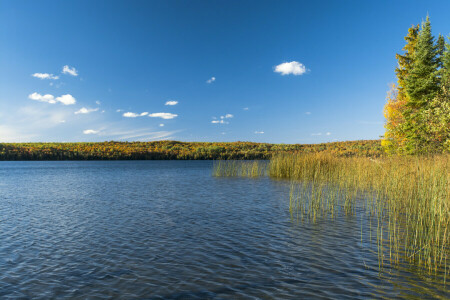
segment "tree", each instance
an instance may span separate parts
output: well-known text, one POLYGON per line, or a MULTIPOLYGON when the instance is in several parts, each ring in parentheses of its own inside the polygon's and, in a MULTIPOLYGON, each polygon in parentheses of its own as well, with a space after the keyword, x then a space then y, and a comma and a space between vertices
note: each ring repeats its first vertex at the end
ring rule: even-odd
POLYGON ((422 23, 422 27, 419 33, 413 59, 412 67, 406 79, 406 89, 409 96, 408 106, 415 109, 423 108, 427 103, 429 101, 435 97, 439 90, 438 61, 438 46, 434 44, 434 38, 431 33, 431 25, 428 15, 426 21, 422 23))
POLYGON ((434 44, 434 38, 431 32, 431 25, 428 15, 426 21, 422 23, 421 29, 419 33, 416 46, 411 69, 406 79, 406 91, 408 95, 407 108, 404 113, 405 119, 405 124, 404 129, 406 133, 406 140, 405 149, 407 153, 417 153, 425 151, 429 136, 426 132, 426 126, 422 111, 428 108, 429 104, 438 94, 440 89, 439 55, 439 45, 434 44))
POLYGON ((418 25, 414 25, 408 29, 408 33, 405 37, 406 44, 403 48, 404 54, 396 54, 396 58, 398 61, 398 65, 395 70, 397 78, 397 85, 392 85, 387 97, 387 102, 384 108, 384 115, 386 119, 385 127, 386 131, 383 139, 382 144, 388 153, 400 153, 404 152, 406 141, 406 135, 405 128, 406 122, 405 117, 406 105, 409 99, 408 93, 405 88, 407 79, 412 68, 414 60, 414 56, 420 27, 418 25))
MULTIPOLYGON (((450 43, 446 43, 445 45, 445 49, 441 57, 442 69, 442 85, 446 87, 448 89, 450 89, 450 43)), ((450 36, 448 38, 450 41, 450 36)))

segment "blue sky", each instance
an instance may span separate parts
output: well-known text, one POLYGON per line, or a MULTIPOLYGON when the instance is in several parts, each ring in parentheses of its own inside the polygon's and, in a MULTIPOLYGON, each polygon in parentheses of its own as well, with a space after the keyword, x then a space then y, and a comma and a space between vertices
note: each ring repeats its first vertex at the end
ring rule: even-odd
POLYGON ((395 53, 401 51, 408 28, 430 15, 434 35, 442 32, 446 37, 450 32, 450 1, 11 1, 1 0, 0 5, 0 142, 137 140, 146 141, 168 139, 186 141, 247 141, 281 143, 312 143, 377 138, 383 134, 383 107, 389 84, 395 81, 395 53))

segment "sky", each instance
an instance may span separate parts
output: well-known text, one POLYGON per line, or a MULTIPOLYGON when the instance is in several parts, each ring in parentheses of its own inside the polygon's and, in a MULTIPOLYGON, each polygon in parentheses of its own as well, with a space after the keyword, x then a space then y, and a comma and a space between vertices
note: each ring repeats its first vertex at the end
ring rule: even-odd
POLYGON ((409 26, 419 23, 429 14, 434 35, 441 33, 447 36, 450 32, 450 1, 160 1, 15 1, 0 0, 0 142, 48 142, 147 141, 162 140, 227 142, 242 141, 277 143, 317 143, 380 138, 384 131, 383 109, 389 85, 395 81, 395 54, 401 52, 409 26))

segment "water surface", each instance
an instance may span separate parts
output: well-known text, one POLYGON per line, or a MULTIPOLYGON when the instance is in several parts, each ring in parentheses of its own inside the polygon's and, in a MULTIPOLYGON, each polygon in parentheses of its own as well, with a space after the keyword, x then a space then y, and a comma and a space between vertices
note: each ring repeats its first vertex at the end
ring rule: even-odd
POLYGON ((212 177, 212 161, 79 161, 75 162, 0 162, 0 298, 44 299, 55 298, 111 298, 182 299, 329 298, 340 299, 397 298, 417 299, 450 297, 446 287, 407 267, 379 273, 376 250, 361 239, 361 219, 351 216, 340 216, 334 220, 320 220, 314 223, 292 220, 289 211, 289 183, 270 179, 222 178, 212 177))

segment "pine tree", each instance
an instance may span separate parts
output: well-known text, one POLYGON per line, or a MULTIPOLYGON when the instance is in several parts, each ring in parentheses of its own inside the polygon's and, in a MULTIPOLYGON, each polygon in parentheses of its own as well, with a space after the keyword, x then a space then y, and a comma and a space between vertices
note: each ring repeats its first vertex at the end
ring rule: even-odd
POLYGON ((422 27, 419 33, 414 56, 412 68, 406 80, 406 89, 409 96, 408 106, 415 109, 420 109, 426 107, 427 102, 434 98, 437 94, 439 90, 438 61, 438 46, 434 44, 434 38, 431 33, 431 25, 428 15, 426 21, 422 23, 422 27))
MULTIPOLYGON (((441 57, 442 69, 442 85, 445 86, 449 91, 450 89, 450 43, 446 43, 445 45, 445 49, 441 57)), ((448 38, 449 42, 450 40, 450 35, 448 38)))
POLYGON ((437 57, 438 68, 441 69, 443 68, 443 56, 445 49, 445 40, 444 38, 440 33, 437 40, 437 49, 438 59, 437 57))
POLYGON ((414 25, 408 29, 408 33, 405 37, 406 44, 403 48, 404 54, 396 54, 396 58, 398 61, 398 65, 395 70, 397 77, 397 85, 392 85, 391 89, 388 94, 387 102, 384 108, 384 114, 386 119, 385 128, 386 129, 382 144, 388 153, 402 153, 404 150, 406 141, 405 124, 406 126, 404 114, 406 110, 406 104, 409 98, 405 88, 406 84, 406 80, 411 70, 420 27, 419 25, 414 25))

